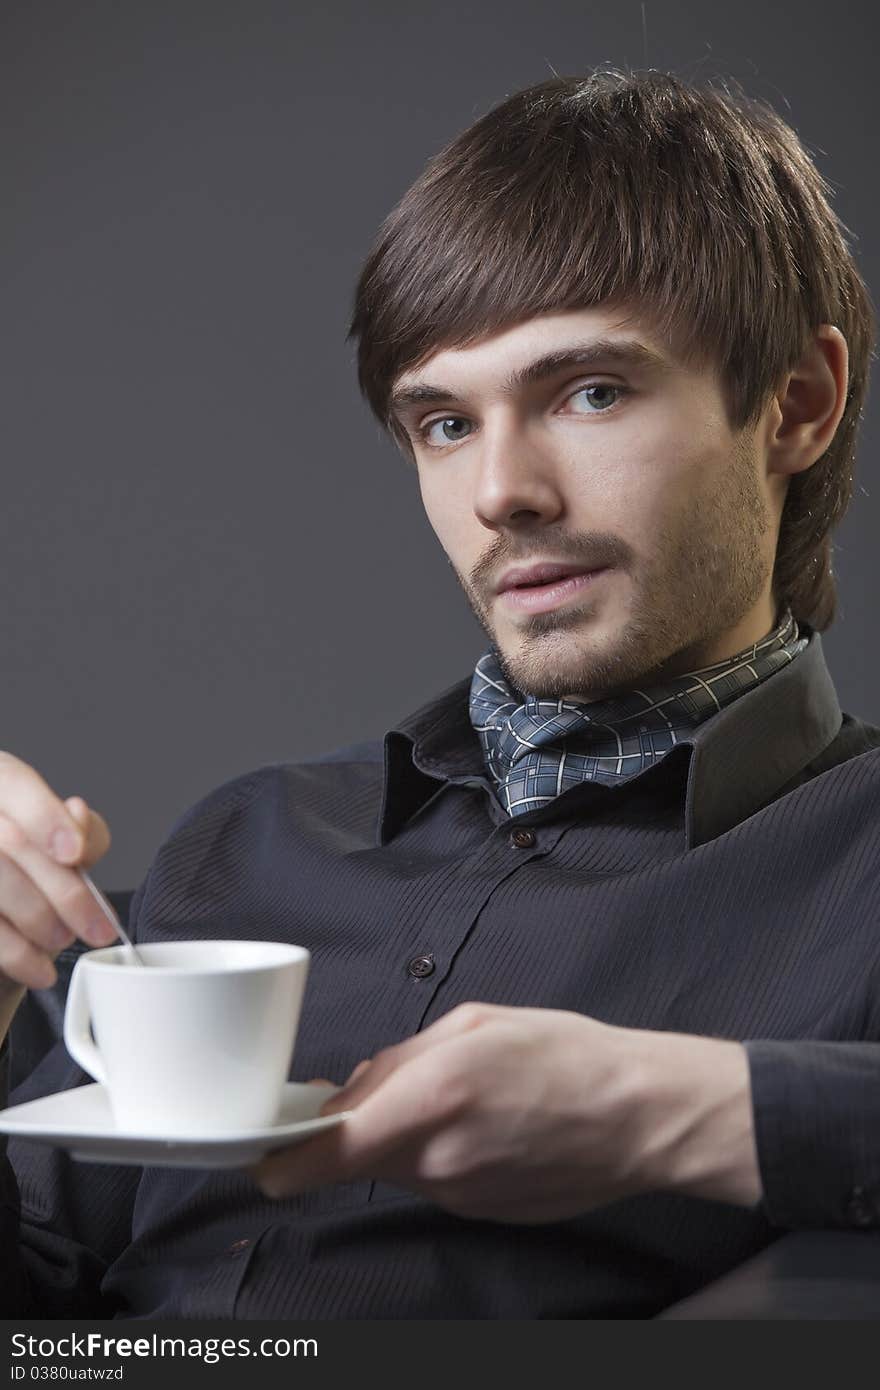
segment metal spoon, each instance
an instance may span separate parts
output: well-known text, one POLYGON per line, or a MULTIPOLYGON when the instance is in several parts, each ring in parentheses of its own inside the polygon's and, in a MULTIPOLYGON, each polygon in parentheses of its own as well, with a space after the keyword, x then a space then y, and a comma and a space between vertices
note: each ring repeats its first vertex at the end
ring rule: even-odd
POLYGON ((80 868, 77 871, 121 939, 128 949, 132 962, 146 969, 145 962, 130 939, 113 908, 84 869, 80 868))

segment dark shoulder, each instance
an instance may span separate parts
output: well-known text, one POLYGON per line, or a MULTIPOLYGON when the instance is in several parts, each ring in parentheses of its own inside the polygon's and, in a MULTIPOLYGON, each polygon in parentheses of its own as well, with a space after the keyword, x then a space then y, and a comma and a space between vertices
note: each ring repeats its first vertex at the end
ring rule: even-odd
POLYGON ((313 785, 319 780, 337 786, 349 780, 354 786, 375 776, 384 766, 384 740, 380 739, 342 745, 320 753, 286 761, 270 762, 234 776, 214 787, 180 814, 167 833, 169 841, 198 826, 201 831, 208 825, 216 826, 285 790, 288 794, 297 783, 313 785))
POLYGON ((781 795, 821 774, 847 763, 856 758, 880 749, 880 728, 856 716, 843 712, 841 726, 835 738, 791 779, 776 795, 781 795))
POLYGON ((836 737, 809 765, 817 771, 823 771, 880 747, 880 728, 848 713, 843 713, 841 727, 836 737))
POLYGON ((375 739, 345 745, 319 754, 296 760, 293 766, 298 766, 344 763, 384 763, 384 739, 375 739))
POLYGON ((227 779, 187 807, 172 824, 156 852, 131 906, 130 922, 158 920, 174 913, 175 921, 203 910, 210 872, 222 878, 227 861, 239 862, 254 844, 272 844, 274 835, 295 833, 297 827, 309 835, 330 833, 360 846, 373 843, 377 798, 384 770, 384 740, 345 745, 300 759, 267 763, 227 779))

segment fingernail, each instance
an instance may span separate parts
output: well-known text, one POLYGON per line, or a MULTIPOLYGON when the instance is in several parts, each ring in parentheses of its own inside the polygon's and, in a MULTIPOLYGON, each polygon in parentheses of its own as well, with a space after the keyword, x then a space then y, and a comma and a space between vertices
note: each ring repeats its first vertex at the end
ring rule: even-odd
POLYGON ((73 934, 64 924, 56 924, 53 928, 50 937, 50 944, 53 949, 61 949, 67 946, 73 939, 73 934))
POLYGON ((52 835, 50 842, 50 846, 52 853, 56 859, 67 861, 78 858, 81 847, 80 838, 69 828, 64 827, 56 830, 52 835))

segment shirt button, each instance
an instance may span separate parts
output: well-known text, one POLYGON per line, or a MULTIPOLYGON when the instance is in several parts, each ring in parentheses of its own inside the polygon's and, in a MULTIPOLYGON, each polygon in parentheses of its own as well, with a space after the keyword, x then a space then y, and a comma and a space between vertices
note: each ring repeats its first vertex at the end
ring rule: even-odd
POLYGON ((863 1228, 867 1228, 877 1224, 877 1215, 868 1194, 863 1187, 858 1186, 852 1189, 847 1207, 847 1214, 853 1225, 863 1228))
POLYGON ((509 842, 513 847, 522 848, 528 848, 534 846, 536 839, 534 832, 528 829, 522 828, 518 828, 511 832, 509 838, 509 842))
POLYGON ((407 965, 407 972, 412 976, 416 978, 423 978, 433 973, 435 969, 435 964, 433 956, 427 954, 415 957, 410 960, 407 965))
POLYGON ((226 1255, 232 1255, 237 1254, 250 1246, 251 1242, 250 1238, 242 1238, 233 1242, 226 1250, 226 1255))

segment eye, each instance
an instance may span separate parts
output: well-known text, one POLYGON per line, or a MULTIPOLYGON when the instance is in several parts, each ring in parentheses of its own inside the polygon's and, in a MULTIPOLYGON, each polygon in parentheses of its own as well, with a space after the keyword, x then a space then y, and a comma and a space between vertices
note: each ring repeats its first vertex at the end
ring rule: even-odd
POLYGON ((456 425, 469 424, 465 417, 449 416, 429 421, 417 430, 418 437, 431 447, 443 447, 443 445, 456 443, 468 436, 459 434, 443 435, 438 438, 431 438, 431 432, 438 426, 446 427, 451 424, 456 425))
MULTIPOLYGON (((571 401, 594 392, 606 395, 610 393, 618 397, 626 394, 626 388, 610 383, 598 382, 579 387, 567 400, 571 401)), ((591 410, 584 412, 575 411, 575 413, 603 413, 612 408, 616 405, 616 400, 603 404, 600 398, 598 402, 594 401, 599 407, 598 411, 591 410)))
MULTIPOLYGON (((459 443, 471 433, 471 423, 466 417, 447 416, 433 418, 417 428, 416 433, 419 440, 431 449, 439 449, 459 443), (439 436, 432 433, 439 428, 441 432, 439 436), (461 426, 466 427, 467 433, 461 433, 461 426), (451 425, 453 432, 446 432, 451 425)), ((593 414, 608 413, 616 407, 620 398, 629 394, 630 388, 607 382, 592 382, 580 386, 566 398, 565 404, 591 393, 600 393, 600 399, 592 403, 599 408, 586 410, 574 410, 574 414, 593 414), (612 400, 603 402, 601 397, 614 396, 612 400)))

